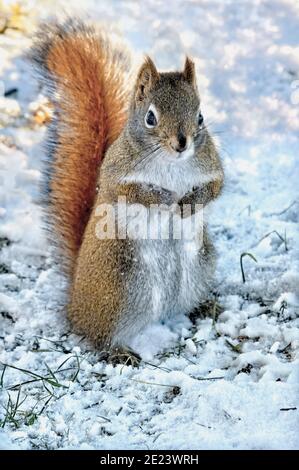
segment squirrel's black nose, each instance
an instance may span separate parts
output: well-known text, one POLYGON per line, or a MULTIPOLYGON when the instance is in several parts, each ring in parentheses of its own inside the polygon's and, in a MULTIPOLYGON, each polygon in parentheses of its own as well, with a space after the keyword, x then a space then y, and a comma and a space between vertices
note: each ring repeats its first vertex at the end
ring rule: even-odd
POLYGON ((186 149, 187 139, 185 135, 183 133, 179 132, 178 137, 177 135, 178 145, 176 149, 178 152, 182 152, 186 149))

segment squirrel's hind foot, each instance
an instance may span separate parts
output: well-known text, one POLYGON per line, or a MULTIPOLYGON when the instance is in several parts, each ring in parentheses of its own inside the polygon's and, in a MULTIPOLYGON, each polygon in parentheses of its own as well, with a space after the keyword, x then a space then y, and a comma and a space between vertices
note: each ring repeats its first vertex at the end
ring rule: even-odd
POLYGON ((117 346, 108 351, 101 352, 101 359, 114 366, 121 364, 134 367, 139 367, 140 361, 141 363, 141 358, 138 353, 127 347, 117 346))
POLYGON ((215 300, 208 300, 202 303, 191 312, 190 311, 189 317, 192 323, 195 324, 197 319, 201 319, 209 317, 213 319, 215 321, 217 321, 218 317, 224 310, 224 308, 215 300))

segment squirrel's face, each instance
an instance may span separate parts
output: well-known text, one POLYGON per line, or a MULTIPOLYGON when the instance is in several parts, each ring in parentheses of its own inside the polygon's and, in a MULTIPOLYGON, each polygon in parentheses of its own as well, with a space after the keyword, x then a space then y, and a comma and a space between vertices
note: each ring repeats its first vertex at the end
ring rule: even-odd
POLYGON ((203 119, 200 109, 200 101, 196 83, 194 63, 187 57, 183 72, 159 73, 151 59, 148 57, 139 71, 133 97, 132 110, 129 119, 130 132, 149 150, 173 160, 190 158, 194 154, 194 150, 204 143, 206 133, 203 119))

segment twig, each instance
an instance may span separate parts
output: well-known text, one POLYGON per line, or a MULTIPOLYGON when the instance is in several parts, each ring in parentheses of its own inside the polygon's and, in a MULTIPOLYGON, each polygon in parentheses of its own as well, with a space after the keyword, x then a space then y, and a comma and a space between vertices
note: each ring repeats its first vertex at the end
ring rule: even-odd
POLYGON ((298 200, 293 201, 287 208, 286 208, 280 212, 275 213, 275 212, 270 214, 272 217, 272 215, 276 215, 278 216, 284 214, 286 212, 297 203, 298 203, 298 200))
POLYGON ((240 216, 247 208, 248 210, 248 216, 252 215, 251 214, 251 205, 248 205, 242 209, 237 215, 240 216))
POLYGON ((16 88, 11 88, 4 92, 4 97, 8 97, 12 95, 17 93, 18 91, 18 89, 16 88))
POLYGON ((166 372, 171 372, 171 369, 164 367, 159 366, 146 361, 143 361, 145 365, 148 365, 154 368, 159 369, 166 372))
POLYGON ((245 275, 243 267, 243 259, 245 256, 249 256, 251 258, 257 263, 257 259, 252 254, 248 252, 245 252, 241 254, 240 259, 240 264, 242 276, 243 283, 245 283, 246 282, 245 275))
POLYGON ((201 381, 208 381, 224 379, 225 378, 224 376, 212 377, 196 377, 192 375, 190 375, 190 377, 196 380, 201 381))
POLYGON ((1 388, 3 387, 4 375, 7 367, 8 366, 4 365, 1 376, 0 381, 0 386, 1 388))
POLYGON ((159 386, 172 388, 177 387, 179 386, 167 384, 163 384, 151 382, 143 381, 131 378, 130 380, 132 380, 132 381, 144 384, 153 385, 159 386))
POLYGON ((279 239, 284 243, 285 247, 285 251, 288 251, 286 235, 286 229, 285 232, 285 236, 284 238, 279 234, 277 230, 273 230, 262 237, 255 246, 259 245, 262 241, 274 233, 275 234, 276 234, 279 239))

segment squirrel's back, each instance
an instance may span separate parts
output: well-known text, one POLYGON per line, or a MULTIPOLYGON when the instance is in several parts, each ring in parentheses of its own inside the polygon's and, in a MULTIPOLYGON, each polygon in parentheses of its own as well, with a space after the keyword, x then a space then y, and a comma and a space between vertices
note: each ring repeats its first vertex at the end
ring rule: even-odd
POLYGON ((76 258, 95 198, 98 168, 106 150, 120 134, 126 121, 127 105, 127 94, 124 88, 125 76, 129 68, 129 61, 124 51, 113 48, 105 36, 78 20, 71 19, 61 23, 55 21, 41 26, 36 36, 30 55, 48 96, 54 108, 52 120, 48 132, 46 151, 47 155, 42 191, 43 195, 47 226, 52 241, 57 242, 58 254, 63 254, 60 261, 68 273, 72 272, 76 258))

